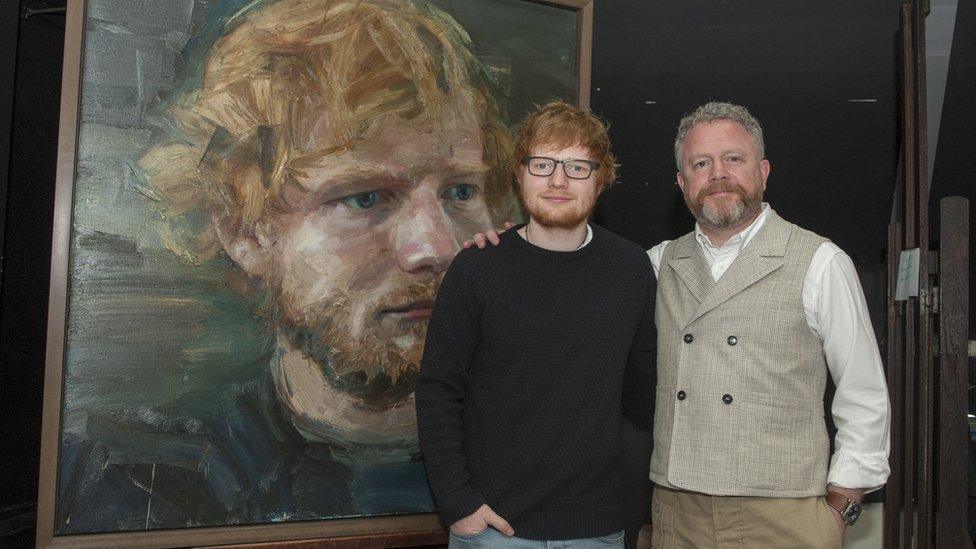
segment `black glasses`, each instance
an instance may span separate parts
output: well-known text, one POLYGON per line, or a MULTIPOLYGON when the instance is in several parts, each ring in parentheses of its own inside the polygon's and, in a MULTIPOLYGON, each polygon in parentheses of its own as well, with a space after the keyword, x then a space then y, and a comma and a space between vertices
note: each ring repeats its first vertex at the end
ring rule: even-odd
POLYGON ((553 174, 557 164, 562 164, 563 170, 566 176, 571 179, 586 179, 601 165, 597 162, 588 160, 573 159, 557 160, 549 157, 531 156, 524 156, 521 162, 526 165, 530 174, 535 176, 546 177, 553 174))

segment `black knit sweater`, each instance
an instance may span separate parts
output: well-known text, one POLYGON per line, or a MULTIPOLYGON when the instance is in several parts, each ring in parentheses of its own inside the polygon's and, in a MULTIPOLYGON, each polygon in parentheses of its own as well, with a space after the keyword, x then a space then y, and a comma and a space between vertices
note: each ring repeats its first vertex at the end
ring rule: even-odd
POLYGON ((503 234, 500 246, 462 251, 454 260, 441 285, 431 317, 416 395, 419 435, 430 484, 443 521, 448 525, 468 515, 485 503, 511 524, 517 537, 532 539, 570 539, 600 536, 621 530, 620 429, 622 387, 626 368, 646 374, 653 371, 656 348, 654 321, 655 279, 646 253, 636 245, 593 225, 593 240, 579 251, 553 252, 525 242, 513 229, 503 234))

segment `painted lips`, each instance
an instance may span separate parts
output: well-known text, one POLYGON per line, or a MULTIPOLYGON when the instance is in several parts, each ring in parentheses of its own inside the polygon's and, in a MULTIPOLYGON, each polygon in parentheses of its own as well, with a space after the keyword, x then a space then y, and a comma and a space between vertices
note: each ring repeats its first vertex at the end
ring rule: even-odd
POLYGON ((433 304, 433 300, 422 300, 413 302, 398 308, 385 310, 384 313, 393 314, 407 320, 425 320, 429 318, 432 312, 433 304))

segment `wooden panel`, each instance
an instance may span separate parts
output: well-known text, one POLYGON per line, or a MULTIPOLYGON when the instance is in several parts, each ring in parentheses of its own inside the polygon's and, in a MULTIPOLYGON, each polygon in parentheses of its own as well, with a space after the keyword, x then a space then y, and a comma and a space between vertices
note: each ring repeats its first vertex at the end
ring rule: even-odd
POLYGON ((888 226, 888 246, 887 250, 888 266, 886 365, 886 374, 891 407, 891 451, 889 460, 891 472, 885 491, 883 537, 885 549, 897 547, 900 534, 904 470, 903 445, 902 446, 904 411, 904 362, 902 358, 902 343, 903 339, 902 326, 903 309, 902 304, 894 300, 898 269, 898 261, 902 248, 901 223, 894 223, 888 226))
POLYGON ((959 197, 949 197, 940 201, 941 221, 939 268, 940 309, 939 318, 940 352, 939 390, 940 394, 938 411, 939 425, 937 445, 938 497, 936 508, 936 547, 963 547, 968 545, 967 522, 968 443, 970 435, 967 418, 968 408, 968 318, 969 282, 968 278, 969 256, 969 207, 967 200, 959 197))
POLYGON ((915 2, 912 11, 913 39, 914 43, 911 62, 914 68, 914 127, 916 179, 915 187, 916 199, 916 245, 921 248, 921 258, 919 268, 919 290, 917 328, 917 351, 914 356, 917 366, 918 407, 919 413, 918 421, 917 521, 916 547, 928 547, 934 539, 932 524, 934 520, 933 498, 934 490, 934 438, 936 386, 935 381, 935 355, 932 345, 933 334, 932 287, 927 258, 929 239, 928 213, 929 205, 927 146, 925 39, 925 10, 915 2))
MULTIPOLYGON (((915 398, 915 370, 912 358, 915 352, 915 304, 910 300, 904 305, 904 354, 906 358, 904 371, 903 402, 904 416, 902 444, 904 474, 901 507, 902 516, 898 547, 907 547, 913 536, 913 525, 915 490, 915 420, 917 412, 915 398)), ((902 55, 903 80, 902 85, 902 144, 904 203, 905 207, 903 216, 904 230, 904 249, 910 249, 916 246, 915 232, 916 222, 914 214, 916 206, 915 181, 917 167, 915 153, 915 122, 913 104, 914 64, 912 63, 914 47, 914 36, 911 13, 911 5, 902 6, 902 32, 903 36, 902 55)))

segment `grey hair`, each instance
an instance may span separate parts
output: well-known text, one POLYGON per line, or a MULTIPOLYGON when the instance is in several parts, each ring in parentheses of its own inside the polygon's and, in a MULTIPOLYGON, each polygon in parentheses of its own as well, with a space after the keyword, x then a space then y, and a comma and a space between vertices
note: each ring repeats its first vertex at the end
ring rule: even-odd
POLYGON ((678 171, 682 169, 683 142, 687 134, 694 126, 704 123, 709 123, 719 120, 728 120, 739 123, 750 135, 755 143, 758 151, 759 159, 765 158, 763 132, 759 121, 744 107, 726 102, 710 102, 700 106, 693 112, 685 116, 680 122, 674 145, 675 158, 678 171))

